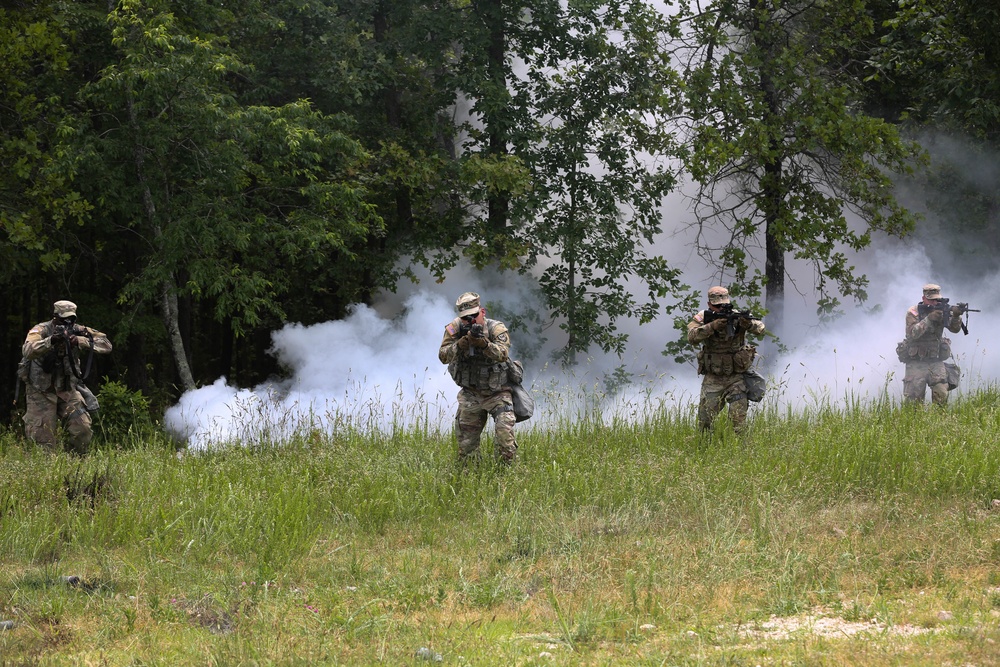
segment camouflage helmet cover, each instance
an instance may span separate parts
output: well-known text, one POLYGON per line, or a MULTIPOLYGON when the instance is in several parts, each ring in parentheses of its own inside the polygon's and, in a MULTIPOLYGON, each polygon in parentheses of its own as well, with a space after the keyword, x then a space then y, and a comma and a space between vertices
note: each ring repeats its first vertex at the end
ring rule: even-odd
POLYGON ((923 286, 923 297, 930 299, 941 299, 941 287, 938 285, 929 283, 923 286))
POLYGON ((466 292, 459 297, 456 302, 459 317, 463 317, 473 315, 478 315, 480 311, 480 297, 477 293, 471 292, 466 292))
POLYGON ((58 300, 53 305, 53 312, 54 316, 61 318, 75 317, 77 314, 77 307, 75 303, 67 300, 58 300))
POLYGON ((729 292, 725 287, 719 286, 713 286, 708 291, 708 300, 710 305, 718 305, 730 303, 729 292))

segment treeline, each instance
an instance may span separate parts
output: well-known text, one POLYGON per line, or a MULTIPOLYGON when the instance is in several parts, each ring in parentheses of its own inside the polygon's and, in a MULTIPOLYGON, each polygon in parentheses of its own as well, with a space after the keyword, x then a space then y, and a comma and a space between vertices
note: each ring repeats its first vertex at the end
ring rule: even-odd
MULTIPOLYGON (((536 275, 547 310, 536 315, 563 327, 563 362, 594 348, 624 350, 623 317, 646 322, 688 308, 694 292, 650 245, 662 230, 683 222, 698 227, 698 252, 741 297, 762 299, 779 331, 787 259, 815 267, 821 313, 834 313, 842 298, 865 299, 866 282, 843 255, 843 248, 864 249, 877 231, 899 235, 922 229, 912 210, 896 197, 898 177, 926 165, 927 132, 943 132, 988 156, 1000 126, 999 9, 961 0, 801 0, 718 0, 695 7, 581 0, 247 0, 238 4, 203 0, 38 1, 6 2, 0 9, 0 221, 2 343, 3 406, 9 406, 23 335, 61 297, 78 302, 82 322, 110 333, 117 351, 97 372, 166 402, 182 391, 223 375, 246 386, 274 373, 269 334, 288 320, 309 323, 342 317, 347 306, 392 289, 417 265, 438 276, 459 261, 536 275), (662 220, 661 199, 686 180, 695 194, 690 221, 662 220)), ((935 163, 919 177, 948 195, 934 200, 950 230, 977 233, 984 257, 997 249, 995 179, 963 179, 955 163, 935 163)))

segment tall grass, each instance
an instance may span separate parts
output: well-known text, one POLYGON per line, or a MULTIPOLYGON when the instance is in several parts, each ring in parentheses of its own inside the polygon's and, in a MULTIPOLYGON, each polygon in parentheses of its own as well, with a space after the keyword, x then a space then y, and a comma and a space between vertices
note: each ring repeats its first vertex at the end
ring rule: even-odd
MULTIPOLYGON (((598 663, 741 664, 758 650, 739 626, 822 608, 880 624, 939 623, 917 592, 974 620, 980 636, 997 633, 988 611, 1000 604, 1000 593, 983 596, 1000 578, 990 574, 1000 561, 1000 533, 989 502, 1000 495, 1000 456, 994 440, 1000 422, 999 391, 991 386, 943 409, 902 407, 887 399, 837 409, 831 400, 791 413, 768 403, 754 414, 748 435, 736 436, 722 419, 712 435, 697 432, 691 408, 657 405, 636 418, 594 409, 567 415, 548 428, 519 428, 519 461, 513 468, 457 466, 451 434, 425 427, 381 433, 346 429, 332 435, 302 429, 292 441, 177 452, 167 437, 151 438, 133 449, 101 448, 84 459, 44 454, 23 444, 15 433, 0 434, 0 620, 14 619, 16 629, 0 633, 0 661, 46 659, 58 664, 400 664, 428 645, 452 664, 497 664, 544 660, 576 665, 576 655, 598 663), (82 578, 78 587, 60 583, 70 573, 82 578)), ((959 637, 927 653, 933 657, 974 646, 959 637)), ((836 660, 857 665, 866 653, 835 650, 836 660)), ((795 651, 785 646, 770 655, 795 662, 795 651)), ((891 665, 897 649, 885 648, 883 663, 891 665)))

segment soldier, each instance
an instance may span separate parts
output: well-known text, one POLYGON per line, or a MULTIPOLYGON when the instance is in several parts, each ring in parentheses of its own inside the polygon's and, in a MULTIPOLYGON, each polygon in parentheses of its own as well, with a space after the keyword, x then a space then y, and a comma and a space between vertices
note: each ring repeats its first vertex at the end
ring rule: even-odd
POLYGON ((27 437, 52 452, 57 451, 57 425, 60 420, 68 433, 70 446, 75 453, 86 454, 92 435, 90 412, 97 409, 97 401, 83 381, 89 371, 93 353, 106 354, 111 352, 112 344, 104 333, 76 324, 77 307, 72 301, 60 300, 53 304, 53 320, 37 324, 29 331, 22 348, 23 358, 19 367, 19 376, 26 386, 25 432, 27 437), (88 350, 88 358, 82 368, 80 350, 88 350))
POLYGON ((698 416, 699 427, 703 430, 708 430, 726 402, 729 406, 729 417, 737 432, 743 431, 748 408, 747 388, 742 374, 750 369, 757 349, 745 343, 746 333, 761 335, 766 327, 761 320, 745 317, 730 319, 721 317, 706 324, 706 313, 722 313, 732 309, 728 289, 718 286, 708 289, 708 311, 699 311, 688 324, 688 342, 694 345, 703 345, 698 354, 698 374, 705 375, 702 384, 698 416))
POLYGON ((478 294, 469 291, 461 295, 456 302, 458 317, 447 325, 439 349, 439 358, 442 363, 447 364, 451 375, 460 388, 456 420, 459 460, 479 459, 480 438, 489 416, 493 417, 495 425, 495 453, 501 463, 510 464, 514 461, 517 448, 513 430, 516 421, 508 378, 510 341, 507 327, 498 320, 487 319, 478 294))
POLYGON ((943 336, 944 327, 954 334, 961 330, 963 309, 959 306, 940 308, 941 288, 935 284, 926 284, 923 288, 922 301, 907 310, 905 321, 905 338, 901 355, 905 365, 905 375, 903 380, 904 400, 914 404, 923 403, 927 387, 930 386, 932 402, 937 405, 946 405, 948 398, 948 379, 944 361, 951 356, 950 338, 943 336), (946 310, 948 315, 947 324, 944 319, 946 310))

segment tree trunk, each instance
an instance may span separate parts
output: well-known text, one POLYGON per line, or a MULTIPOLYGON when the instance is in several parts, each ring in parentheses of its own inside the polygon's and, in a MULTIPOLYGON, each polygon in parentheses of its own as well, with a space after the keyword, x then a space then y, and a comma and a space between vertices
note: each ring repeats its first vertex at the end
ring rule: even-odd
MULTIPOLYGON (((161 286, 160 309, 181 385, 185 392, 196 388, 184 348, 179 325, 176 287, 172 277, 165 280, 161 286)), ((144 171, 144 157, 138 141, 140 134, 130 89, 127 93, 127 108, 130 126, 133 136, 133 158, 137 180, 141 189, 144 210, 149 226, 158 241, 162 236, 162 231, 156 219, 156 209, 144 171)))
POLYGON ((169 281, 165 281, 161 295, 161 315, 167 330, 170 347, 177 369, 180 382, 182 387, 185 392, 196 388, 192 373, 186 357, 183 339, 181 335, 178 312, 178 303, 175 286, 169 281))
MULTIPOLYGON (((783 328, 783 311, 785 268, 785 249, 780 238, 781 230, 778 229, 784 197, 782 186, 783 169, 782 164, 782 146, 779 140, 772 137, 769 142, 769 158, 763 163, 763 175, 760 181, 760 205, 764 220, 765 250, 765 306, 767 310, 768 329, 780 335, 783 328)), ((765 125, 779 118, 781 109, 772 75, 768 69, 769 55, 775 48, 766 26, 761 25, 759 17, 760 0, 750 0, 753 39, 764 56, 759 72, 760 82, 766 107, 765 125)))
MULTIPOLYGON (((488 84, 498 91, 507 91, 507 86, 505 70, 506 40, 503 0, 481 0, 480 6, 482 18, 486 23, 488 32, 487 67, 488 84)), ((489 138, 488 154, 492 157, 501 157, 509 154, 508 135, 502 115, 505 111, 492 108, 484 119, 489 138)), ((502 190, 496 190, 488 197, 488 226, 491 231, 498 234, 506 234, 510 203, 509 194, 502 190)))

